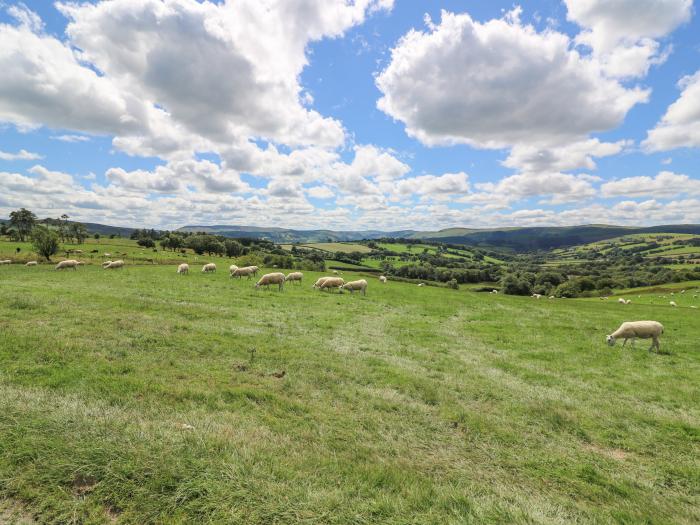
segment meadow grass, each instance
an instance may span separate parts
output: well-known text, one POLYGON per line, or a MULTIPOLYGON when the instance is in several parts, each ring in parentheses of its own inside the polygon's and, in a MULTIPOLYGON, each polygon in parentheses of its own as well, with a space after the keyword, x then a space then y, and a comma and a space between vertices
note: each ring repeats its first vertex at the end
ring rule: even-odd
POLYGON ((92 265, 64 272, 14 265, 0 267, 0 497, 23 507, 42 523, 310 523, 319 524, 430 523, 697 523, 700 519, 700 327, 697 310, 582 300, 537 300, 391 282, 381 286, 372 276, 367 296, 317 292, 309 286, 319 274, 307 273, 303 286, 287 286, 284 292, 253 290, 252 281, 229 279, 226 273, 175 276, 175 266, 134 266, 108 272, 92 265), (666 325, 661 354, 648 353, 645 345, 608 348, 603 339, 624 320, 657 319, 666 325))

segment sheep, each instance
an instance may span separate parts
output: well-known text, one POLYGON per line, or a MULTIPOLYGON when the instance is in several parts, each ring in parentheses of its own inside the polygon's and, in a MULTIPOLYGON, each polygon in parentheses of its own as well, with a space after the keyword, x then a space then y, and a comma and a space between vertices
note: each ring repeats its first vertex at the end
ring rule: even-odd
POLYGON ((675 292, 671 292, 670 295, 673 296, 675 295, 675 292))
POLYGON ((339 288, 345 284, 344 279, 339 277, 327 277, 320 285, 320 289, 323 290, 327 289, 329 290, 333 288, 339 288))
POLYGON ((233 276, 234 271, 238 269, 238 266, 234 264, 232 264, 229 268, 230 277, 234 277, 233 276))
POLYGON ((285 276, 282 272, 272 273, 263 275, 260 279, 255 285, 256 289, 262 286, 266 286, 269 291, 269 286, 273 284, 277 284, 279 291, 283 290, 285 280, 285 276))
POLYGON ((259 267, 257 266, 250 266, 247 268, 251 269, 252 273, 253 276, 257 276, 257 272, 259 271, 259 267))
POLYGON ((671 301, 670 300, 669 305, 673 307, 677 307, 677 305, 675 301, 671 301))
POLYGON ((682 290, 681 291, 680 293, 682 294, 685 294, 686 290, 684 289, 682 290))
POLYGON ((103 269, 121 269, 123 268, 125 264, 123 260, 117 260, 112 262, 111 262, 107 265, 103 266, 103 269))
POLYGON ((380 276, 379 277, 379 281, 382 283, 386 283, 387 281, 387 280, 386 276, 382 275, 380 276))
POLYGON ((113 262, 111 260, 107 260, 109 261, 106 261, 102 263, 102 267, 104 268, 113 262))
POLYGON ((623 298, 619 298, 618 301, 618 303, 622 304, 626 304, 626 300, 623 298))
POLYGON ((189 266, 187 263, 183 263, 178 266, 177 270, 177 274, 182 275, 188 274, 189 272, 189 266))
POLYGON ((626 302, 624 303, 628 305, 631 304, 632 301, 628 299, 629 300, 624 301, 626 302))
POLYGON ((332 270, 334 271, 332 272, 334 275, 338 275, 340 273, 336 270, 332 270))
POLYGON ((420 287, 424 287, 425 285, 424 283, 420 283, 416 286, 420 287))
POLYGON ((694 305, 691 305, 690 308, 693 309, 697 309, 698 307, 694 305))
POLYGON ((317 280, 312 286, 312 288, 316 289, 316 288, 320 289, 321 286, 325 280, 329 278, 330 277, 321 277, 317 279, 317 280))
POLYGON ((494 289, 489 293, 493 294, 497 294, 499 293, 498 290, 494 289))
POLYGON ((12 264, 11 263, 13 262, 10 260, 0 260, 0 265, 12 264))
POLYGON ((541 294, 534 293, 531 297, 539 300, 539 298, 540 300, 542 296, 541 294))
POLYGON ((236 277, 240 278, 243 276, 247 276, 249 280, 251 276, 255 275, 257 271, 256 267, 242 267, 234 270, 230 274, 230 278, 236 277))
POLYGON ((664 333, 664 328, 661 323, 654 321, 636 321, 632 322, 623 322, 619 328, 611 334, 606 336, 606 341, 609 346, 614 346, 616 339, 624 338, 623 347, 624 347, 628 339, 632 339, 633 343, 636 338, 646 339, 653 338, 652 344, 649 349, 650 352, 655 347, 658 353, 660 350, 659 339, 660 335, 664 333))
POLYGON ((33 266, 37 266, 38 264, 38 262, 36 261, 30 261, 26 263, 25 266, 29 267, 33 266))
POLYGON ((78 260, 68 259, 70 260, 65 260, 60 262, 55 266, 55 270, 61 270, 69 268, 74 268, 72 269, 77 270, 77 268, 80 264, 78 260))
POLYGON ((361 291, 362 295, 366 295, 367 284, 368 284, 366 280, 363 279, 355 281, 349 282, 344 284, 339 287, 339 291, 349 290, 352 294, 355 291, 361 291))
POLYGON ((551 295, 553 296, 549 296, 549 299, 555 299, 555 296, 551 295))
POLYGON ((211 273, 216 272, 216 264, 212 263, 207 263, 209 264, 205 264, 202 268, 202 273, 211 273))
POLYGON ((110 258, 112 256, 111 253, 105 253, 104 256, 108 258, 110 258))
POLYGON ((299 282, 300 286, 302 284, 303 274, 302 272, 293 272, 289 274, 285 277, 285 281, 295 281, 299 282))

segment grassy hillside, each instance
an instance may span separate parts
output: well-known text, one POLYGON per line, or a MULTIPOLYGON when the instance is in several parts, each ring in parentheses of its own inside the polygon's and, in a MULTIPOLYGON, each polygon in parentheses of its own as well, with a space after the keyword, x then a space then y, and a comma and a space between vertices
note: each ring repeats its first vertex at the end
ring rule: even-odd
POLYGON ((109 273, 91 265, 69 273, 14 265, 0 267, 0 496, 31 511, 41 521, 57 523, 364 523, 697 523, 700 519, 698 484, 700 477, 700 326, 697 309, 635 304, 623 307, 611 301, 567 300, 544 301, 371 280, 367 296, 321 293, 308 287, 317 274, 307 274, 304 284, 281 292, 253 291, 250 280, 232 281, 224 274, 177 276, 172 266, 135 266, 109 273), (642 342, 635 349, 605 346, 603 338, 624 320, 650 318, 664 322, 663 354, 648 354, 642 342))

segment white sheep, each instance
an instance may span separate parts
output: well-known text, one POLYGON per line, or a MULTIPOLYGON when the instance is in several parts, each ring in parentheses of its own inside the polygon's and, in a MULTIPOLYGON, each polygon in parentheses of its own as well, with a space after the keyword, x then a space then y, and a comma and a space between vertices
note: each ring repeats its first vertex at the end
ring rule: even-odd
POLYGON ((302 272, 293 272, 289 274, 285 277, 285 281, 294 281, 299 282, 300 286, 302 284, 303 274, 302 272))
POLYGON ((285 276, 282 272, 272 273, 263 275, 260 279, 255 285, 256 289, 262 286, 266 286, 269 291, 269 286, 273 284, 277 284, 279 291, 283 290, 285 280, 285 276))
POLYGON ((231 264, 229 268, 230 277, 234 277, 233 276, 234 271, 238 269, 238 266, 234 264, 231 264))
POLYGON ((55 270, 61 270, 69 268, 74 268, 72 269, 77 270, 77 266, 83 264, 76 260, 70 259, 69 260, 65 260, 60 262, 55 266, 55 270))
POLYGON ((320 289, 323 290, 337 288, 338 289, 345 284, 344 279, 339 277, 327 277, 320 285, 320 289))
POLYGON ((534 293, 531 297, 539 300, 539 298, 540 300, 542 296, 541 294, 534 293))
POLYGON ((626 304, 626 300, 623 298, 619 298, 618 301, 618 303, 622 304, 626 304))
POLYGON ((104 256, 108 258, 112 256, 111 253, 105 253, 104 256))
POLYGON ((685 294, 686 290, 684 289, 682 290, 681 291, 680 293, 682 294, 685 294))
POLYGON ((555 299, 555 296, 551 295, 553 296, 549 296, 549 299, 555 299))
POLYGON ((416 286, 420 287, 424 287, 425 285, 424 283, 420 283, 416 286))
POLYGON ((334 275, 338 275, 340 273, 336 270, 332 270, 334 271, 332 272, 334 275))
POLYGON ((316 289, 316 288, 320 289, 321 286, 324 281, 330 277, 321 277, 317 279, 317 280, 312 286, 312 288, 316 289))
POLYGON ((694 305, 691 305, 690 308, 693 309, 697 309, 698 307, 694 305))
POLYGON ((624 347, 628 339, 632 339, 633 343, 636 338, 647 339, 652 338, 653 340, 649 350, 650 351, 654 348, 660 352, 659 339, 660 335, 664 333, 664 328, 661 323, 654 321, 635 321, 633 322, 624 322, 616 331, 611 334, 606 336, 606 341, 609 346, 614 346, 616 339, 624 338, 623 347, 624 347))
POLYGON ((237 268, 230 273, 230 278, 236 277, 240 278, 243 276, 247 276, 249 280, 251 276, 255 275, 257 271, 256 267, 240 267, 242 268, 237 268))
POLYGON ((183 263, 178 266, 177 270, 177 274, 184 275, 189 273, 189 266, 187 263, 183 263))
POLYGON ((249 266, 248 268, 252 271, 252 275, 255 276, 257 276, 257 272, 259 271, 259 267, 257 266, 249 266))
POLYGON ((673 307, 677 307, 677 305, 675 301, 671 301, 670 300, 669 305, 673 307))
POLYGON ((629 305, 630 303, 631 305, 632 301, 628 299, 628 300, 625 301, 625 304, 629 305))
POLYGON ((25 266, 29 267, 33 266, 37 266, 38 264, 38 262, 36 261, 30 261, 26 263, 25 266))
POLYGON ((356 291, 361 291, 362 295, 366 295, 367 284, 368 284, 366 280, 363 279, 355 281, 349 282, 344 284, 339 287, 339 291, 347 290, 353 293, 356 291))
POLYGON ((493 294, 497 294, 499 293, 498 290, 494 289, 489 293, 493 294))
POLYGON ((104 268, 113 262, 111 260, 107 260, 109 261, 106 261, 102 263, 102 267, 104 268))
POLYGON ((104 269, 121 269, 123 268, 125 264, 123 260, 117 260, 112 262, 111 262, 107 265, 103 266, 104 269))
POLYGON ((202 273, 211 273, 216 272, 216 264, 212 263, 207 263, 209 264, 205 264, 202 268, 202 273))
POLYGON ((379 281, 382 283, 386 283, 387 281, 387 280, 386 276, 382 275, 379 277, 379 281))
POLYGON ((10 264, 13 262, 10 260, 0 260, 0 265, 5 265, 10 264))

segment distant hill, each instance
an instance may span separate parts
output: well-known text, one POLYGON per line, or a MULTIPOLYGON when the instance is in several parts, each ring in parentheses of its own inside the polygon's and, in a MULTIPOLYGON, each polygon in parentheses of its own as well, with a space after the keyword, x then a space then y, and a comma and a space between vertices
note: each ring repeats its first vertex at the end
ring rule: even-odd
POLYGON ((620 236, 639 233, 677 233, 700 234, 700 225, 687 224, 685 225, 664 225, 648 227, 630 227, 606 225, 587 225, 567 227, 545 227, 511 228, 484 230, 449 229, 436 232, 418 232, 411 238, 430 240, 437 240, 442 242, 475 246, 508 248, 519 251, 543 250, 585 244, 620 236))
POLYGON ((700 234, 700 225, 665 225, 649 227, 631 227, 595 224, 569 227, 517 227, 486 229, 451 228, 433 232, 408 230, 396 231, 361 230, 356 231, 308 230, 297 230, 269 227, 220 225, 206 226, 185 226, 178 231, 197 232, 204 232, 231 237, 263 238, 278 243, 297 243, 354 241, 363 239, 394 238, 404 238, 422 240, 432 240, 449 243, 492 248, 505 248, 518 251, 541 250, 585 244, 623 235, 638 233, 679 233, 700 234))
POLYGON ((203 226, 184 226, 177 231, 190 232, 204 232, 234 238, 257 238, 266 239, 278 243, 291 243, 334 242, 347 241, 363 239, 376 239, 384 237, 401 238, 410 238, 418 232, 411 230, 388 232, 375 230, 361 231, 306 230, 297 230, 269 227, 219 225, 203 226))

